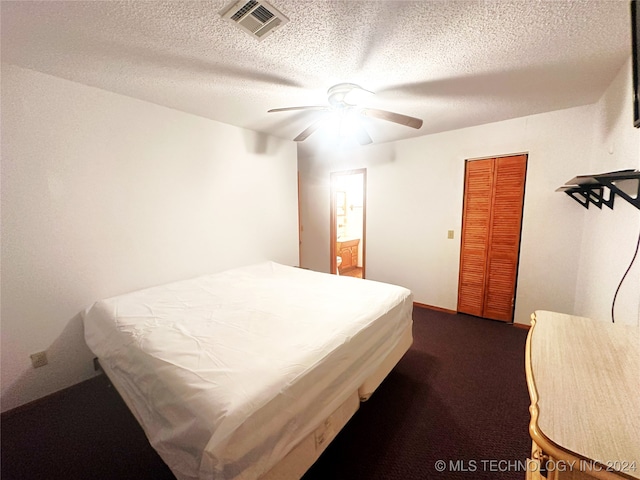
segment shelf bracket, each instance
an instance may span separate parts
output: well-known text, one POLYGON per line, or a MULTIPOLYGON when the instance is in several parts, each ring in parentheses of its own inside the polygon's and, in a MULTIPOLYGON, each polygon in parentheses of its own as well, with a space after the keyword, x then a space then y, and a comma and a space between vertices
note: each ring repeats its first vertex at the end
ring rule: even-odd
POLYGON ((615 194, 623 198, 637 209, 640 209, 640 178, 637 173, 634 175, 626 175, 614 177, 603 175, 593 176, 597 181, 611 190, 611 199, 615 194), (636 180, 636 192, 634 197, 618 187, 615 182, 624 180, 636 180))
POLYGON ((603 204, 613 210, 614 200, 616 195, 621 197, 635 207, 640 209, 640 172, 636 170, 625 170, 621 171, 592 175, 586 175, 575 177, 555 191, 563 191, 585 208, 589 208, 590 203, 601 209, 603 204), (635 197, 615 183, 630 180, 636 182, 635 189, 635 197))
POLYGON ((601 209, 603 205, 613 209, 615 195, 613 191, 609 191, 608 199, 605 196, 606 191, 605 187, 597 184, 589 184, 570 187, 561 187, 561 191, 563 191, 581 205, 588 209, 590 203, 601 209))
POLYGON ((605 198, 605 192, 608 190, 603 186, 594 186, 589 189, 589 198, 592 203, 598 208, 602 209, 602 204, 613 210, 613 206, 615 197, 615 193, 609 189, 608 192, 609 193, 608 198, 605 198))
POLYGON ((576 201, 585 208, 588 209, 590 204, 588 193, 582 189, 575 187, 577 188, 572 188, 564 190, 565 193, 576 201))

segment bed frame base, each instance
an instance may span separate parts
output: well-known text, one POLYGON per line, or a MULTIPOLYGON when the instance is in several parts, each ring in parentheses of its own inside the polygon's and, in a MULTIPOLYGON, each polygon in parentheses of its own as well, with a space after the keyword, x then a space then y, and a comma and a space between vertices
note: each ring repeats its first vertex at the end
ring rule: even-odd
POLYGON ((304 439, 265 475, 259 480, 299 480, 319 457, 329 444, 337 435, 359 408, 360 401, 356 391, 313 432, 304 439))
POLYGON ((260 480, 299 480, 304 474, 317 460, 329 444, 337 435, 359 408, 359 404, 369 399, 373 393, 412 345, 413 341, 411 325, 403 334, 398 344, 387 356, 380 366, 362 385, 357 391, 350 395, 348 399, 310 434, 306 437, 264 476, 260 477, 260 480))

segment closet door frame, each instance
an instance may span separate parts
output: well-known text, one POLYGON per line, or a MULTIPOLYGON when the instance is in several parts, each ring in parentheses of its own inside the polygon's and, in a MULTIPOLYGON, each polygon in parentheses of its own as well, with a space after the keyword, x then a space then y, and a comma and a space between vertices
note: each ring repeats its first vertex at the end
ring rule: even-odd
MULTIPOLYGON (((507 322, 514 322, 514 317, 521 243, 522 227, 528 158, 528 153, 522 153, 475 159, 465 160, 465 177, 463 207, 463 222, 461 234, 460 263, 458 290, 458 311, 485 318, 507 322), (476 161, 490 162, 491 182, 489 195, 484 194, 488 198, 489 215, 486 221, 488 227, 484 237, 484 256, 482 266, 482 292, 473 292, 476 287, 468 285, 469 271, 465 269, 467 263, 465 257, 471 249, 465 248, 465 244, 468 240, 467 221, 469 203, 469 164, 476 161), (505 204, 505 191, 507 203, 519 202, 518 209, 496 210, 496 199, 499 179, 503 189, 498 195, 502 196, 498 202, 505 204), (503 218, 506 213, 517 220, 517 234, 507 224, 499 225, 496 220, 500 214, 503 218), (494 238, 504 240, 505 234, 512 239, 517 236, 510 251, 493 238, 499 228, 499 234, 494 238), (510 180, 509 171, 513 171, 514 177, 519 179, 517 186, 504 184, 510 180), (476 302, 465 300, 464 295, 470 292, 476 296, 476 302), (505 269, 509 278, 509 291, 505 291, 505 269), (509 191, 516 192, 516 197, 509 195, 509 191), (495 296, 492 302, 489 296, 490 292, 495 296), (477 298, 481 298, 481 305, 477 305, 477 298), (505 160, 514 160, 511 165, 505 160), (498 172, 499 167, 503 170, 498 172), (502 260, 503 266, 499 265, 502 260)), ((476 257, 476 276, 478 264, 476 257)))

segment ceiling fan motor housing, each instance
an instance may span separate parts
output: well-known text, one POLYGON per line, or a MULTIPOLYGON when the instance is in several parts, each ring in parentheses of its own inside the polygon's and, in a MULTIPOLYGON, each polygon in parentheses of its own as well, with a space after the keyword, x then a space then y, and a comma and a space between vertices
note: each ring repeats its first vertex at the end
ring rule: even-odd
POLYGON ((350 83, 340 83, 329 88, 327 92, 329 104, 334 107, 338 107, 355 106, 347 102, 347 96, 354 90, 359 90, 370 93, 374 93, 363 88, 356 84, 350 83))

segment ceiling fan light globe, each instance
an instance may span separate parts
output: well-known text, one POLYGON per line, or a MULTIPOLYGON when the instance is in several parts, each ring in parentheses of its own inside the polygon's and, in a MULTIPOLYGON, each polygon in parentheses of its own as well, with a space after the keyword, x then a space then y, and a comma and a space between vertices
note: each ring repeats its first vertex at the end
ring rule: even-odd
POLYGON ((341 115, 339 119, 339 135, 342 137, 350 137, 355 135, 358 130, 362 127, 359 114, 352 109, 346 111, 341 115))

